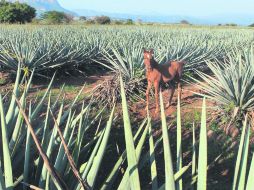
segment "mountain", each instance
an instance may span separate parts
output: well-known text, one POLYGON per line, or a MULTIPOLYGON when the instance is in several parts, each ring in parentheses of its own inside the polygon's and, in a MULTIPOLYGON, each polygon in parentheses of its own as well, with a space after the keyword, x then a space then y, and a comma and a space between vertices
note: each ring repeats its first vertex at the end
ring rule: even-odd
POLYGON ((9 0, 10 2, 14 2, 19 1, 21 3, 27 3, 29 5, 33 7, 37 10, 37 14, 39 15, 44 12, 46 11, 50 11, 54 10, 64 12, 70 14, 75 15, 77 14, 73 12, 66 9, 61 6, 57 0, 9 0))

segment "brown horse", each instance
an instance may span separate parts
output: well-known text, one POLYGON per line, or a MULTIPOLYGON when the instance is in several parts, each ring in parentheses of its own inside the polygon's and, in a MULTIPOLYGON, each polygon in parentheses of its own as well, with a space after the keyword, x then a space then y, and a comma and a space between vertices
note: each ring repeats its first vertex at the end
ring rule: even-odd
MULTIPOLYGON (((159 91, 160 83, 162 82, 166 83, 175 82, 178 84, 178 91, 180 99, 181 99, 181 85, 180 80, 182 76, 183 71, 183 67, 185 63, 184 61, 169 61, 164 64, 157 64, 159 63, 154 60, 154 53, 153 49, 149 50, 144 50, 144 62, 146 69, 146 75, 148 83, 146 94, 147 104, 147 111, 149 108, 149 93, 152 86, 153 85, 155 89, 156 110, 156 113, 160 112, 159 111, 159 91)), ((169 101, 166 106, 168 108, 171 104, 172 99, 175 91, 175 86, 174 84, 170 84, 171 88, 171 92, 170 96, 169 101)))

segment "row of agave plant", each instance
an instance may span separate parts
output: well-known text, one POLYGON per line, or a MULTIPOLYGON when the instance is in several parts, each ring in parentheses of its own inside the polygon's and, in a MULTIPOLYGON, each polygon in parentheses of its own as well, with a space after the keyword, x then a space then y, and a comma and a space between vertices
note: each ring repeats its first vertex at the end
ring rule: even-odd
POLYGON ((85 63, 98 52, 99 47, 102 43, 102 41, 100 45, 97 41, 96 35, 90 31, 83 33, 82 32, 78 33, 73 30, 63 29, 59 33, 57 28, 36 28, 28 30, 25 28, 7 28, 3 27, 0 32, 0 61, 2 65, 11 70, 17 70, 19 64, 21 64, 23 69, 27 69, 31 71, 34 69, 39 73, 39 71, 62 67, 68 65, 74 66, 82 62, 83 64, 85 63))
POLYGON ((25 26, 5 26, 0 28, 0 63, 11 70, 17 70, 18 64, 22 63, 22 68, 38 71, 61 67, 67 65, 73 67, 79 65, 88 66, 90 61, 95 61, 105 63, 111 69, 115 71, 116 69, 121 71, 123 75, 129 79, 137 78, 143 69, 142 48, 154 48, 159 62, 163 62, 166 60, 184 60, 188 62, 185 70, 193 70, 193 68, 202 67, 204 60, 208 60, 216 58, 219 59, 223 58, 226 52, 230 52, 233 47, 240 49, 245 46, 248 46, 253 40, 253 32, 246 29, 241 31, 229 30, 211 30, 204 28, 177 28, 158 26, 159 28, 130 26, 120 27, 111 26, 107 27, 95 26, 86 27, 78 26, 53 26, 49 27, 25 26), (116 60, 119 64, 115 66, 116 60), (125 67, 123 61, 127 64, 125 67))
MULTIPOLYGON (((202 108, 202 113, 200 127, 200 139, 196 139, 194 125, 193 127, 192 160, 189 164, 183 166, 182 130, 180 101, 178 99, 177 110, 177 159, 175 168, 172 160, 171 145, 172 141, 170 138, 164 110, 162 94, 160 92, 161 121, 162 136, 155 140, 152 132, 153 128, 149 115, 138 128, 134 136, 129 114, 123 80, 120 77, 122 116, 126 150, 121 153, 111 170, 102 172, 107 174, 104 182, 98 181, 98 173, 103 163, 103 156, 108 150, 108 143, 114 123, 120 119, 115 116, 115 105, 112 109, 111 113, 106 116, 107 123, 104 123, 102 117, 103 109, 91 115, 91 103, 83 104, 80 109, 75 109, 77 98, 69 105, 65 106, 58 99, 51 103, 50 92, 54 78, 50 83, 43 97, 33 103, 27 103, 29 92, 34 72, 28 80, 21 76, 21 70, 19 66, 13 93, 10 98, 0 95, 1 144, 0 151, 0 189, 24 189, 29 187, 33 189, 136 189, 141 189, 141 179, 140 173, 148 164, 151 174, 151 188, 172 190, 177 189, 195 188, 205 190, 207 186, 207 174, 208 162, 207 153, 208 149, 207 140, 206 102, 204 97, 202 108), (158 171, 156 157, 159 144, 163 144, 163 150, 165 169, 165 182, 159 186, 158 179, 158 171), (192 181, 184 181, 183 175, 190 175, 192 181), (147 140, 149 145, 149 150, 144 152, 144 145, 147 140), (45 109, 44 103, 48 95, 48 102, 45 109), (21 90, 21 83, 26 87, 21 90), (124 170, 123 175, 119 173, 124 170)), ((246 189, 250 190, 254 188, 254 156, 249 167, 248 166, 250 123, 246 112, 236 163, 234 179, 232 183, 232 189, 246 189)))

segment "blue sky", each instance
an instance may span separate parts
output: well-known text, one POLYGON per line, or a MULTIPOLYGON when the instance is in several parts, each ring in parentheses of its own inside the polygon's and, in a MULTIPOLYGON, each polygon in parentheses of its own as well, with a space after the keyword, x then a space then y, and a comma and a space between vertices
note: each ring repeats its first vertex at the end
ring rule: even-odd
POLYGON ((214 15, 245 15, 254 16, 254 0, 154 0, 92 0, 58 0, 61 5, 66 8, 70 10, 83 9, 87 9, 99 11, 118 13, 145 14, 143 13, 149 14, 172 15, 176 15, 195 16, 202 17, 214 15))

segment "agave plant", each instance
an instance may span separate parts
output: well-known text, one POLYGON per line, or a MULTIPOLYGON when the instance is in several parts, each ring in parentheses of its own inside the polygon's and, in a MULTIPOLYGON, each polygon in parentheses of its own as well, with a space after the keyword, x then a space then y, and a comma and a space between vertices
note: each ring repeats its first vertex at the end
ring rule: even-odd
POLYGON ((252 54, 248 54, 236 53, 234 56, 228 55, 228 60, 222 61, 224 62, 219 61, 213 62, 208 61, 207 64, 213 74, 211 75, 198 71, 196 72, 200 76, 201 80, 194 79, 194 81, 198 82, 198 87, 210 98, 216 101, 220 106, 222 108, 228 107, 230 104, 234 110, 237 109, 240 111, 245 113, 253 110, 254 106, 254 88, 253 83, 254 77, 253 62, 253 58, 252 54))
POLYGON ((108 52, 105 48, 101 53, 102 55, 102 59, 98 61, 94 60, 101 65, 112 71, 114 76, 108 81, 106 81, 97 87, 94 91, 98 93, 97 99, 103 100, 107 100, 108 103, 112 102, 113 99, 120 100, 119 76, 121 75, 125 83, 125 90, 127 94, 128 99, 139 99, 141 94, 145 91, 144 84, 144 78, 145 80, 143 61, 143 51, 140 43, 136 41, 129 42, 122 42, 119 47, 111 48, 108 52), (133 48, 127 48, 131 46, 133 48))

